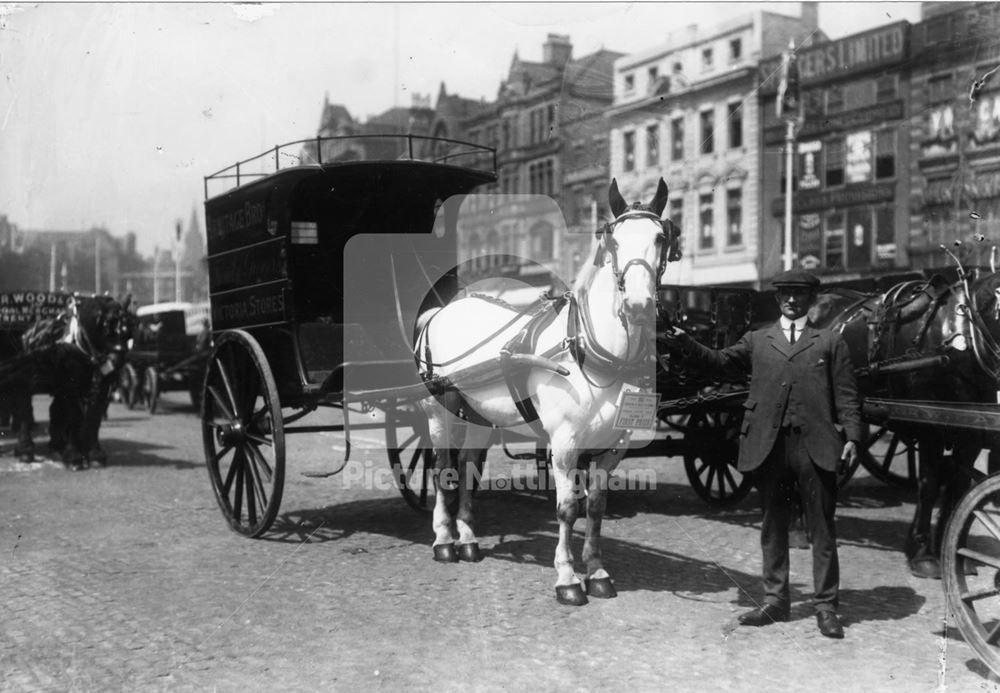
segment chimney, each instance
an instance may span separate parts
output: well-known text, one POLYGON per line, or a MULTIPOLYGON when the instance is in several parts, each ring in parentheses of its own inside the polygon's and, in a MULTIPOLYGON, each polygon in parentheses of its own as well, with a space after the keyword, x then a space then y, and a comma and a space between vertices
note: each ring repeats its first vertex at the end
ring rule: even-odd
POLYGON ((546 41, 543 45, 543 60, 545 63, 562 67, 572 59, 572 46, 569 35, 554 34, 550 32, 546 41))
POLYGON ((812 0, 810 1, 801 2, 801 7, 800 18, 805 28, 810 31, 814 31, 818 29, 818 2, 812 0))

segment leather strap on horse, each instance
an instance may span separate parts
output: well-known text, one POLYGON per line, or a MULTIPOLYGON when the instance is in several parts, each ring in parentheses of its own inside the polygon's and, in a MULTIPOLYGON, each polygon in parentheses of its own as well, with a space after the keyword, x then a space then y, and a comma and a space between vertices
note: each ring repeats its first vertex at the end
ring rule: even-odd
MULTIPOLYGON (((527 355, 533 355, 540 333, 552 323, 565 305, 571 302, 571 295, 566 293, 547 302, 547 311, 536 313, 524 328, 501 349, 500 363, 505 383, 518 412, 525 422, 540 439, 547 440, 547 434, 541 425, 527 385, 532 368, 517 367, 524 362, 517 357, 527 355)), ((562 348, 561 346, 542 355, 541 359, 547 359, 562 348)))

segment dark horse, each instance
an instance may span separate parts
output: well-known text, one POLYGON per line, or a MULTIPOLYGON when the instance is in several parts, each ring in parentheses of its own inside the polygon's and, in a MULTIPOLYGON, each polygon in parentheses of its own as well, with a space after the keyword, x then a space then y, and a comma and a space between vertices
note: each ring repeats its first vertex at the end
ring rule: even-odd
POLYGON ((68 301, 66 308, 54 317, 37 320, 22 334, 11 332, 0 333, 0 389, 10 405, 17 441, 15 452, 22 461, 34 460, 34 444, 31 433, 33 420, 31 398, 33 393, 44 392, 52 395, 50 410, 50 452, 59 456, 68 468, 76 470, 92 465, 103 466, 107 460, 98 440, 99 428, 113 388, 124 363, 134 327, 134 318, 129 310, 130 296, 120 302, 107 295, 99 296, 74 294, 68 301))
MULTIPOLYGON (((859 389, 864 398, 881 397, 892 400, 912 400, 957 403, 997 403, 1000 368, 1000 274, 993 273, 969 282, 960 270, 957 282, 939 276, 899 283, 883 294, 873 295, 837 288, 822 292, 809 318, 816 324, 843 332, 859 376, 859 389)), ((939 422, 912 423, 890 420, 887 425, 896 433, 916 443, 919 454, 918 493, 915 513, 904 548, 912 574, 920 577, 940 578, 941 538, 951 512, 973 478, 972 466, 983 448, 1000 448, 992 432, 950 427, 939 422), (936 526, 932 528, 933 509, 939 500, 941 505, 936 526), (944 453, 951 449, 950 462, 944 453)))

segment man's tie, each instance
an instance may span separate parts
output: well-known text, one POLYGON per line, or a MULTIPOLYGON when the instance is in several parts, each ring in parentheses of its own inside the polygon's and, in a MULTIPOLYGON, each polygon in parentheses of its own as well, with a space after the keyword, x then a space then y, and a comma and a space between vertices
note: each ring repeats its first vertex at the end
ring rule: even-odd
POLYGON ((789 340, 790 344, 794 344, 796 340, 795 331, 795 324, 793 321, 790 326, 790 331, 789 340))

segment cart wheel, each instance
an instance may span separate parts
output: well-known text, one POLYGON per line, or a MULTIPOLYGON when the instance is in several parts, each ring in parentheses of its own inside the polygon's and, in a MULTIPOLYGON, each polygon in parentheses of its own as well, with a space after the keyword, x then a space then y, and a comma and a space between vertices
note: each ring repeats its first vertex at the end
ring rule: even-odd
POLYGON ((433 509, 435 493, 432 476, 435 464, 435 454, 430 440, 426 418, 419 412, 409 408, 392 407, 385 411, 385 436, 387 452, 397 487, 407 504, 419 512, 428 513, 433 509))
POLYGON ((130 410, 134 408, 136 403, 139 381, 138 375, 133 365, 127 362, 119 373, 118 392, 120 401, 130 410))
POLYGON ((150 414, 154 414, 156 411, 159 393, 159 380, 157 371, 154 366, 148 366, 143 373, 142 386, 145 408, 150 414))
POLYGON ((217 342, 208 366, 203 397, 202 430, 207 467, 218 504, 233 530, 249 537, 259 537, 272 525, 280 506, 285 472, 285 447, 283 423, 275 381, 263 351, 256 340, 246 331, 233 330, 223 333, 217 342))
POLYGON ((1000 675, 1000 570, 1000 475, 993 475, 976 485, 964 495, 949 520, 942 544, 943 580, 948 604, 956 619, 958 628, 966 641, 995 674, 1000 675))
POLYGON ((892 431, 885 427, 878 427, 870 431, 866 442, 859 451, 860 462, 871 475, 888 484, 905 488, 916 488, 918 471, 918 450, 916 440, 899 432, 892 431))
POLYGON ((696 493, 709 504, 722 507, 735 504, 747 496, 752 486, 751 480, 736 469, 738 454, 740 424, 742 420, 741 414, 723 411, 693 413, 683 427, 685 443, 684 466, 689 482, 696 493))

